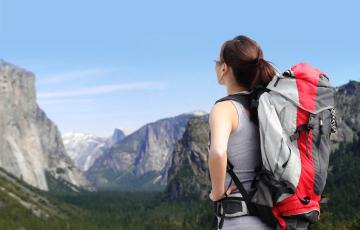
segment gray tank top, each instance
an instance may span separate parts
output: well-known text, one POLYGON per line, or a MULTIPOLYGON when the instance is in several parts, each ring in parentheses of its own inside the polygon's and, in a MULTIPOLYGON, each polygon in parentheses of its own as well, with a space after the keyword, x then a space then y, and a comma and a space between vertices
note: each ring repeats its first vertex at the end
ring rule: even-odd
MULTIPOLYGON (((244 186, 245 190, 250 191, 251 189, 251 184, 255 176, 255 172, 254 169, 261 163, 259 132, 255 124, 251 121, 249 116, 241 103, 234 100, 230 100, 235 106, 238 113, 238 126, 229 137, 227 153, 229 161, 234 165, 233 170, 244 186)), ((224 220, 223 226, 222 230, 236 230, 240 229, 255 230, 273 230, 269 227, 256 216, 242 216, 234 218, 228 218, 224 220)), ((226 173, 225 185, 228 185, 231 179, 230 175, 226 173)), ((238 190, 233 192, 233 193, 238 192, 238 190)), ((216 218, 220 221, 219 217, 216 218)))
MULTIPOLYGON (((254 169, 259 165, 261 161, 259 137, 259 132, 257 126, 251 121, 247 111, 245 109, 241 103, 234 100, 230 100, 236 108, 238 115, 238 127, 230 134, 228 142, 227 151, 228 159, 234 166, 233 170, 244 186, 245 190, 250 191, 251 184, 255 176, 255 172, 254 169)), ((230 175, 226 173, 225 185, 228 185, 231 179, 230 175)))

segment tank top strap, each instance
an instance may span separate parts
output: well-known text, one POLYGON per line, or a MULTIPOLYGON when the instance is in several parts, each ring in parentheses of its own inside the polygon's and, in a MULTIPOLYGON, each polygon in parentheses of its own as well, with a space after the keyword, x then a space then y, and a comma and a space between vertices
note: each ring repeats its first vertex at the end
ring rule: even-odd
POLYGON ((241 128, 241 127, 245 125, 246 127, 246 123, 250 122, 249 115, 246 113, 248 113, 244 107, 241 103, 235 100, 230 100, 235 107, 237 112, 238 118, 238 123, 237 127, 233 133, 230 135, 232 135, 238 132, 241 128))

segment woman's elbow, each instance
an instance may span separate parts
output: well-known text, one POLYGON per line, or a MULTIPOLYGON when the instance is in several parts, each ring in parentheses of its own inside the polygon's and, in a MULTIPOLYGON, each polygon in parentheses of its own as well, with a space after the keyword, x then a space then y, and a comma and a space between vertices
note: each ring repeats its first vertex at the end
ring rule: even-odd
POLYGON ((211 158, 221 158, 219 159, 226 157, 226 152, 228 151, 224 148, 213 148, 211 149, 210 147, 209 156, 211 158))

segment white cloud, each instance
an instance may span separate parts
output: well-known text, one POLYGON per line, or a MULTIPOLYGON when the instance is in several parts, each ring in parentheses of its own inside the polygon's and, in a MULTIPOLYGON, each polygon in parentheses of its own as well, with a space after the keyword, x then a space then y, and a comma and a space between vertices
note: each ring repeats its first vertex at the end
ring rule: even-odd
POLYGON ((52 84, 59 83, 76 79, 94 77, 101 77, 114 71, 114 69, 94 68, 90 69, 87 69, 74 71, 63 73, 47 75, 39 77, 39 80, 41 84, 52 84))
POLYGON ((75 104, 79 103, 81 104, 86 103, 90 103, 95 101, 92 99, 75 99, 77 100, 71 99, 40 99, 38 103, 41 105, 45 105, 62 104, 75 104))
POLYGON ((135 82, 135 83, 113 84, 104 85, 100 85, 92 87, 81 88, 73 90, 68 91, 48 92, 42 92, 38 93, 38 98, 58 98, 67 97, 82 96, 108 93, 121 90, 138 89, 160 89, 164 88, 164 83, 160 82, 135 82))

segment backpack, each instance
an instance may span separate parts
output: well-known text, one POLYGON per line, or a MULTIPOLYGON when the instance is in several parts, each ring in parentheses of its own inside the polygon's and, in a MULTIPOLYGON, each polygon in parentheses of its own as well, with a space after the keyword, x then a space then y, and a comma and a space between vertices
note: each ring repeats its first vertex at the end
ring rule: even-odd
MULTIPOLYGON (((334 106, 334 99, 335 89, 330 85, 329 78, 321 71, 305 63, 300 63, 293 66, 282 74, 276 74, 266 87, 256 87, 250 95, 235 94, 219 99, 215 103, 230 99, 238 101, 251 111, 251 119, 258 125, 260 138, 262 163, 255 169, 256 176, 252 184, 254 191, 250 193, 246 191, 233 171, 233 164, 228 159, 227 166, 227 171, 238 188, 247 207, 248 214, 258 216, 269 226, 273 228, 290 229, 306 229, 309 225, 314 224, 320 219, 320 203, 326 180, 329 161, 330 147, 330 134, 336 132, 337 127, 334 106)), ((221 222, 227 216, 222 205, 233 198, 226 197, 214 203, 217 216, 221 215, 221 222)))

